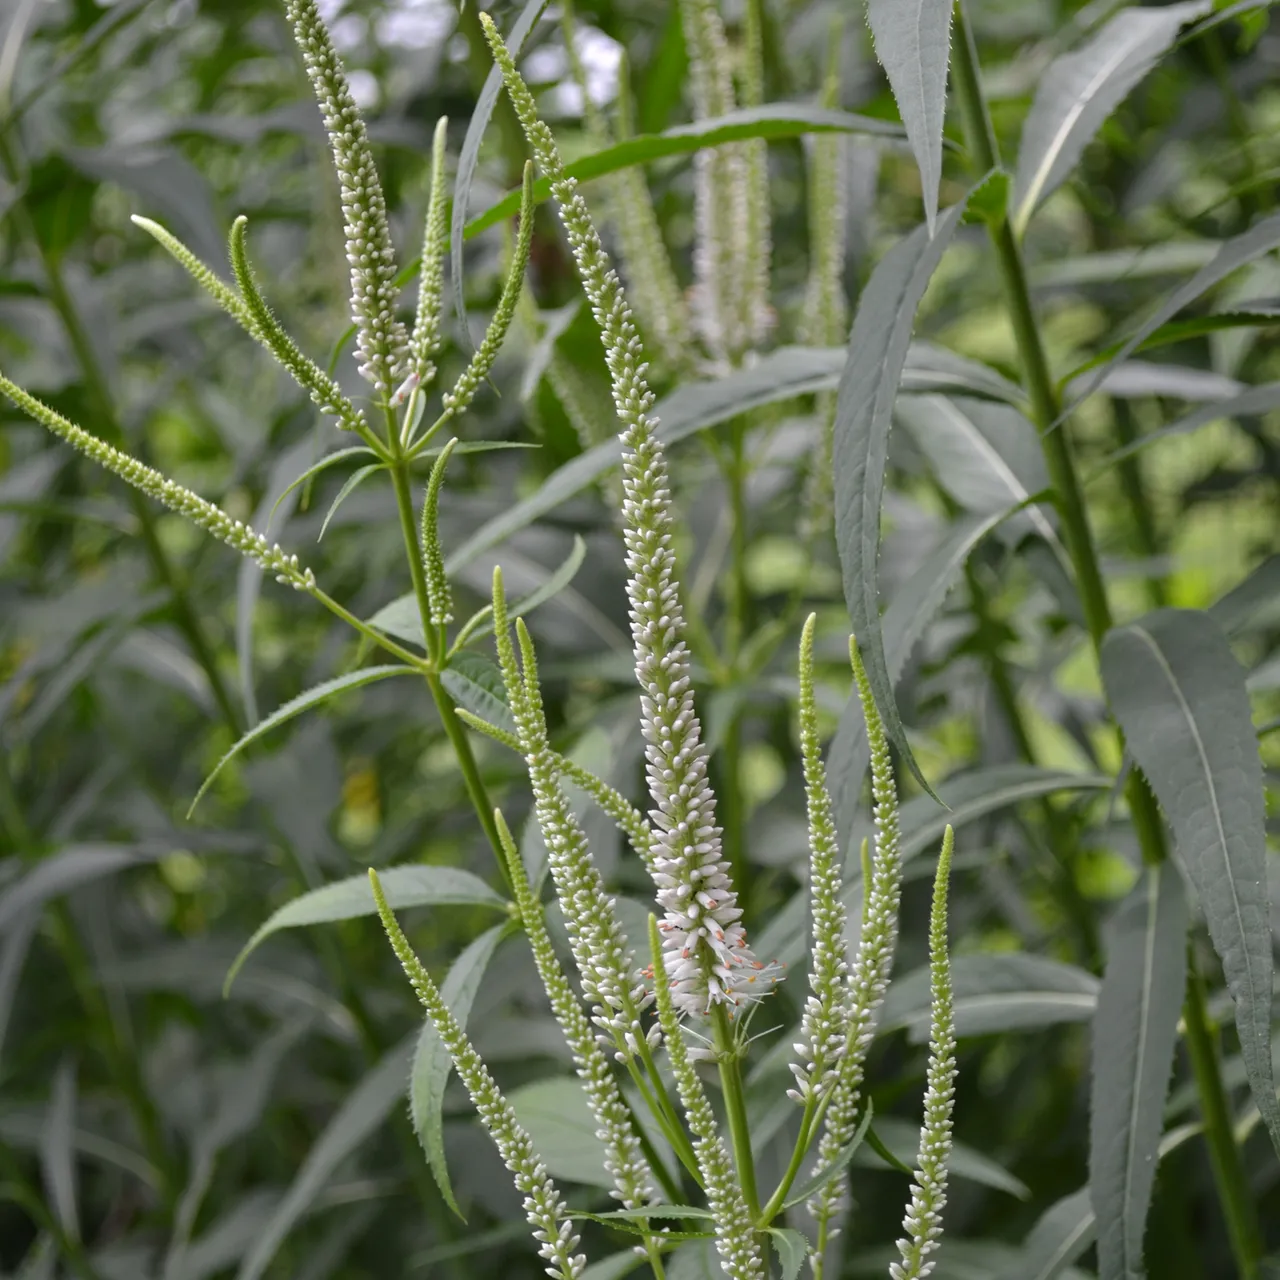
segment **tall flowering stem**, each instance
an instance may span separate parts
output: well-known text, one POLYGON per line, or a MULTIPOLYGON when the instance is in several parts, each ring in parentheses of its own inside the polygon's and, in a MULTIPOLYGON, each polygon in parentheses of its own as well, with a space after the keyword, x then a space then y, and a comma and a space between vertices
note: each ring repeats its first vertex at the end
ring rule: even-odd
POLYGON ((673 552, 669 485, 664 451, 658 439, 641 343, 627 302, 575 180, 565 175, 558 149, 491 18, 480 16, 514 107, 541 168, 550 181, 583 284, 602 336, 623 443, 624 520, 632 635, 641 702, 654 831, 652 873, 665 914, 662 925, 674 1003, 683 1015, 704 1016, 718 1003, 736 1005, 765 995, 781 974, 779 968, 756 961, 747 944, 715 820, 715 800, 707 779, 706 750, 695 710, 673 552))
POLYGON ((554 1280, 577 1280, 586 1267, 586 1256, 574 1252, 579 1242, 556 1186, 536 1152, 529 1134, 518 1122, 515 1113, 408 942, 387 901, 376 872, 371 867, 369 876, 380 920, 397 957, 442 1042, 446 1047, 462 1082, 508 1169, 513 1173, 517 1190, 525 1197, 523 1207, 549 1274, 554 1280))
MULTIPOLYGON (((605 1167, 614 1180, 612 1196, 628 1209, 636 1209, 655 1200, 652 1173, 632 1125, 630 1111, 619 1090, 613 1071, 577 996, 560 965, 544 921, 541 903, 536 899, 529 884, 520 853, 500 812, 495 811, 495 821, 501 838, 521 920, 525 930, 541 980, 549 998, 552 1011, 563 1032, 598 1128, 596 1135, 605 1148, 605 1167)), ((653 1251, 652 1238, 647 1238, 646 1248, 653 1251)))
MULTIPOLYGON (((877 1018, 889 981, 897 939, 902 870, 899 806, 887 739, 855 641, 850 642, 850 654, 855 682, 864 714, 870 750, 875 832, 870 881, 864 881, 864 911, 862 933, 850 975, 844 1052, 836 1070, 819 1151, 819 1167, 830 1165, 855 1135, 867 1053, 874 1037, 877 1018)), ((847 1178, 842 1171, 830 1179, 808 1206, 819 1227, 814 1259, 814 1280, 822 1280, 824 1250, 834 1231, 832 1224, 847 1191, 847 1178)))
POLYGON ((365 124, 348 86, 344 70, 314 0, 286 0, 286 10, 322 112, 340 184, 351 286, 351 315, 357 330, 356 341, 361 360, 360 372, 385 399, 391 396, 408 355, 408 335, 395 316, 397 298, 395 257, 381 185, 374 162, 365 124))
POLYGON ((930 923, 931 1031, 924 1114, 911 1200, 904 1218, 905 1237, 897 1242, 903 1261, 890 1265, 890 1280, 921 1280, 933 1271, 935 1264, 929 1255, 937 1250, 942 1230, 941 1214, 946 1203, 947 1163, 950 1150, 956 1073, 954 1013, 947 933, 948 886, 954 843, 953 829, 946 826, 935 881, 930 923))
POLYGON ((763 1280, 767 1272, 752 1218, 735 1175, 733 1165, 716 1125, 715 1116, 689 1052, 680 1023, 680 1012, 672 996, 674 985, 664 967, 665 946, 656 918, 649 916, 649 931, 658 1017, 681 1102, 694 1138, 694 1147, 715 1222, 717 1248, 724 1272, 733 1280, 763 1280))

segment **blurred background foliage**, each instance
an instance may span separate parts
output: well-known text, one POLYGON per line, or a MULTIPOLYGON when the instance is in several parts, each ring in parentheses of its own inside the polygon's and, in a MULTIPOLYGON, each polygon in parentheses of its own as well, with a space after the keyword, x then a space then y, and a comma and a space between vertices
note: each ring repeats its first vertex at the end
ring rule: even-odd
MULTIPOLYGON (((445 1094, 445 1144, 464 1223, 450 1213, 429 1176, 403 1101, 418 1014, 371 922, 284 931, 263 944, 224 999, 228 965, 269 912, 304 890, 373 866, 422 861, 493 873, 449 747, 427 697, 396 681, 371 686, 275 733, 223 772, 190 821, 186 810, 202 779, 241 732, 303 689, 364 662, 361 649, 306 601, 103 475, 7 407, 0 411, 0 1274, 134 1280, 537 1275, 510 1183, 454 1083, 445 1094)), ((277 0, 6 0, 0 8, 0 368, 68 416, 117 441, 302 553, 331 594, 366 618, 408 588, 389 491, 375 483, 352 492, 318 539, 341 469, 275 503, 287 484, 338 437, 128 217, 156 217, 210 263, 223 263, 230 219, 246 212, 266 292, 307 351, 352 379, 339 206, 316 109, 277 0)), ((958 954, 1018 953, 1071 966, 1024 977, 1024 1015, 962 1039, 958 1164, 938 1277, 1017 1275, 1018 1247, 1044 1213, 1086 1180, 1089 1007, 1108 907, 1134 882, 1136 856, 1106 786, 1121 765, 1068 591, 1032 527, 1014 522, 980 548, 908 662, 898 693, 925 771, 975 802, 959 832, 953 935, 958 954), (1031 765, 1106 778, 1104 788, 1018 802, 1031 765), (1066 1014, 1030 997, 1056 981, 1075 995, 1066 1014)), ((1157 297, 1274 204, 1280 165, 1280 43, 1264 7, 1170 53, 1114 115, 1034 225, 1026 247, 1054 372, 1063 376, 1122 336, 1157 297)), ((793 721, 797 579, 818 611, 828 732, 847 699, 846 618, 830 539, 813 552, 797 534, 798 466, 815 439, 812 395, 767 411, 747 438, 747 519, 734 530, 711 431, 674 451, 678 506, 687 514, 686 587, 707 629, 723 625, 727 542, 740 534, 759 670, 706 676, 703 708, 713 743, 733 742, 718 783, 741 818, 750 917, 766 951, 794 931, 806 840, 793 721)), ((1116 462, 1115 450, 1212 402, 1280 378, 1274 331, 1263 325, 1198 333, 1133 362, 1071 422, 1113 599, 1122 619, 1162 603, 1208 607, 1280 550, 1280 445, 1274 412, 1214 418, 1116 462)), ((514 595, 544 584, 583 538, 586 554, 571 583, 533 614, 554 730, 573 753, 636 797, 641 775, 619 543, 608 484, 578 494, 459 570, 460 615, 483 602, 496 558, 514 595)), ((455 548, 581 450, 578 425, 610 421, 604 367, 554 220, 540 218, 522 322, 460 434, 540 447, 456 458, 441 510, 445 549, 455 548)), ((444 113, 455 156, 488 64, 474 10, 445 0, 326 1, 324 8, 371 126, 403 261, 417 252, 431 130, 444 113)), ((524 1106, 578 1205, 602 1197, 565 1077, 565 1054, 519 943, 498 948, 470 1012, 478 1047, 524 1106)), ((584 0, 576 16, 589 90, 603 106, 615 100, 622 49, 639 132, 659 132, 688 119, 685 55, 676 6, 647 0, 584 0)), ((994 511, 1008 500, 928 426, 894 432, 880 578, 890 601, 963 511, 994 511)), ((833 38, 839 39, 841 107, 897 119, 856 8, 835 0, 766 4, 767 99, 814 101, 833 38)), ((1042 68, 1118 6, 1034 0, 972 0, 995 125, 1011 151, 1042 68)), ((917 334, 1017 378, 1017 352, 977 226, 961 235, 926 296, 917 334)), ((1151 1274, 1176 1279, 1230 1274, 1203 1144, 1192 1136, 1162 1162, 1148 1243, 1151 1274)), ((917 167, 898 145, 847 141, 847 294, 852 301, 876 256, 920 218, 917 167)), ((809 257, 804 141, 770 145, 777 342, 799 332, 809 257)), ((906 1178, 871 1153, 858 1173, 842 1275, 883 1273, 906 1178)), ((870 1076, 886 1145, 911 1149, 924 1052, 900 1032, 883 1037, 870 1076)), ((523 63, 569 155, 591 149, 557 24, 543 22, 523 63)), ((1280 713, 1280 598, 1272 588, 1235 635, 1262 727, 1280 713)), ((668 247, 689 281, 691 163, 677 156, 647 170, 668 247)), ((495 919, 483 907, 413 913, 413 940, 437 974, 495 919)), ((471 202, 478 212, 514 184, 525 148, 504 101, 491 124, 471 202)), ((475 327, 496 302, 509 231, 497 227, 468 244, 465 288, 475 327)), ((1201 312, 1280 306, 1280 266, 1271 254, 1228 281, 1201 312)), ((1280 1171, 1257 1133, 1245 1150, 1272 1248, 1280 1247, 1280 1171)), ((597 853, 622 894, 645 893, 610 824, 582 806, 597 853)), ((478 741, 484 775, 513 820, 528 811, 515 760, 478 741)), ((901 974, 923 962, 927 880, 908 885, 901 974)), ((1195 1118, 1180 1061, 1168 1121, 1195 1118)), ((944 164, 943 205, 966 189, 954 151, 944 164)), ((777 1002, 792 1019, 804 986, 797 972, 777 1002)), ((712 1274, 695 1248, 672 1275, 712 1274)), ((455 331, 444 376, 461 371, 466 351, 455 331)), ((1280 736, 1261 739, 1274 789, 1280 736)), ((731 37, 740 39, 741 7, 725 2, 731 37)), ((762 1079, 762 1110, 781 1087, 762 1079)))

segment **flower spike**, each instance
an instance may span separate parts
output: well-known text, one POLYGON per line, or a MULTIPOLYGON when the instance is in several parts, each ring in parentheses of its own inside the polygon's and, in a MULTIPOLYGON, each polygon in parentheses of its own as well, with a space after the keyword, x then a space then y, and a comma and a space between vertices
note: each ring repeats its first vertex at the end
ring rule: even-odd
POLYGON ((946 1203, 947 1162, 950 1151, 956 1072, 953 998, 947 940, 947 899, 954 840, 953 828, 946 826, 935 881, 930 923, 931 1033, 924 1111, 912 1197, 903 1222, 907 1237, 897 1242, 903 1262, 890 1264, 890 1280, 922 1280, 932 1272, 935 1264, 928 1256, 937 1249, 942 1230, 941 1215, 946 1203))
POLYGON ((435 627, 443 627, 453 620, 451 591, 445 567, 438 526, 439 500, 446 468, 450 457, 458 442, 456 436, 446 444, 435 461, 428 482, 423 507, 421 527, 421 546, 429 607, 429 620, 435 627))
POLYGON ((171 510, 186 517, 226 544, 255 561, 281 583, 305 591, 314 591, 317 582, 311 570, 300 566, 297 556, 288 554, 277 544, 268 543, 266 538, 191 491, 66 419, 0 374, 0 392, 35 420, 104 467, 171 510))
POLYGON ((448 239, 447 218, 447 197, 445 176, 447 117, 441 117, 437 123, 433 140, 430 193, 424 233, 419 293, 415 324, 410 340, 410 373, 417 376, 417 385, 430 384, 436 372, 433 358, 441 344, 443 268, 448 239))
POLYGON ((625 536, 632 634, 641 701, 654 830, 652 873, 665 914, 662 926, 676 1006, 684 1015, 705 1015, 713 1004, 753 1001, 768 993, 780 976, 780 966, 760 964, 749 949, 715 821, 715 800, 707 778, 706 751, 693 701, 683 615, 676 581, 665 454, 649 413, 654 399, 645 375, 647 367, 630 308, 575 181, 565 174, 558 149, 492 20, 484 13, 480 17, 515 111, 553 192, 604 345, 617 415, 622 427, 625 536))
POLYGON ((390 233, 385 202, 363 119, 351 94, 340 59, 313 0, 286 0, 286 10, 322 112, 340 184, 351 285, 351 314, 357 329, 357 346, 361 358, 360 373, 385 397, 390 398, 398 382, 408 353, 408 336, 395 315, 397 300, 395 255, 390 233))
POLYGON ((375 870, 370 867, 369 876, 378 914, 392 947, 436 1031, 449 1052, 459 1076, 508 1169, 515 1175, 516 1188, 523 1194, 526 1217, 539 1244, 539 1255, 548 1262, 547 1273, 555 1280, 577 1280, 587 1265, 585 1256, 573 1252, 579 1242, 557 1188, 535 1150, 527 1131, 519 1124, 514 1111, 409 944, 388 903, 375 870))

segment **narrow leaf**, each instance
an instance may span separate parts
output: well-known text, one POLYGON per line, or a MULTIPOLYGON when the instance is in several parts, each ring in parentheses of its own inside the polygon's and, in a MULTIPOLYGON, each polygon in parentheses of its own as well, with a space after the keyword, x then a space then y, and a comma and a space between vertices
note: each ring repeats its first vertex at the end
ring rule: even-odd
MULTIPOLYGON (((566 175, 584 181, 659 159, 752 139, 783 140, 813 133, 846 133, 901 138, 902 130, 894 124, 874 118, 803 103, 772 103, 742 109, 673 128, 660 134, 637 135, 564 165, 566 175)), ((466 240, 512 216, 519 208, 520 191, 514 190, 465 225, 463 235, 466 240)), ((550 184, 544 176, 534 184, 534 197, 539 204, 550 197, 550 184)))
MULTIPOLYGON (((963 1143, 953 1142, 948 1161, 950 1174, 1022 1200, 1029 1200, 1032 1196, 1029 1188, 995 1161, 963 1143)), ((888 1116, 876 1121, 872 1132, 877 1134, 891 1167, 912 1177, 918 1162, 919 1124, 888 1116)), ((861 1167, 876 1167, 871 1157, 871 1144, 869 1140, 867 1146, 853 1163, 861 1167)))
MULTIPOLYGON (((1181 310, 1242 266, 1280 245, 1280 213, 1260 221, 1247 231, 1222 242, 1215 256, 1185 283, 1170 293, 1146 320, 1098 367, 1091 380, 1063 411, 1063 418, 1100 386, 1113 366, 1126 359, 1181 310)), ((1151 13, 1156 11, 1145 9, 1125 12, 1151 13)))
POLYGON ((1014 184, 1014 230, 1021 235, 1036 207, 1066 179, 1099 127, 1174 42, 1181 27, 1212 9, 1212 0, 1191 0, 1158 8, 1129 8, 1116 15, 1081 48, 1057 58, 1039 79, 1039 86, 1023 129, 1014 184))
POLYGON ((76 1186, 76 1172, 73 1140, 76 1118, 77 1087, 75 1064, 69 1060, 63 1062, 54 1075, 40 1143, 40 1157, 43 1177, 49 1203, 63 1232, 72 1240, 80 1240, 80 1227, 76 1186))
POLYGON ((1280 609, 1280 555, 1273 555, 1264 561, 1234 588, 1211 606, 1209 613, 1228 636, 1248 629, 1258 621, 1267 624, 1280 609))
POLYGON ((393 664, 362 669, 321 683, 286 703, 244 735, 227 751, 201 785, 188 810, 189 817, 218 774, 231 759, 275 728, 349 690, 361 687, 392 676, 417 674, 411 667, 393 664))
POLYGON ((783 1205, 784 1210, 806 1202, 849 1165, 868 1133, 874 1109, 869 1097, 862 1116, 851 1140, 836 1156, 832 1161, 818 1170, 798 1188, 794 1189, 783 1205))
MULTIPOLYGON (((462 1217, 453 1192, 444 1149, 442 1112, 444 1091, 453 1066, 449 1053, 430 1020, 426 1019, 417 1040, 410 1079, 410 1108, 413 1125, 441 1194, 454 1213, 462 1217)), ((440 989, 442 999, 464 1031, 481 981, 497 947, 505 935, 506 926, 500 925, 492 928, 469 944, 454 962, 440 989)), ((385 890, 388 882, 386 874, 380 877, 385 890)))
POLYGON ((1092 1076, 1090 1150, 1090 1197, 1097 1221, 1100 1280, 1124 1280, 1143 1273, 1143 1240, 1152 1191, 1186 974, 1187 905, 1176 868, 1166 865, 1147 868, 1113 921, 1107 951, 1107 966, 1092 1027, 1092 1076))
POLYGON ((871 30, 877 57, 884 68, 920 171, 926 225, 931 235, 936 223, 949 57, 952 0, 867 0, 867 20, 871 30))
POLYGON ((355 446, 337 450, 324 456, 291 481, 275 500, 270 512, 267 524, 274 516, 281 503, 297 488, 313 479, 324 470, 338 463, 357 456, 374 457, 373 451, 366 446, 355 446))
MULTIPOLYGON (((256 931, 231 965, 224 983, 224 994, 229 991, 240 969, 251 954, 266 938, 284 929, 365 917, 376 914, 376 907, 367 874, 362 873, 310 891, 279 908, 256 931)), ((471 905, 506 909, 506 901, 477 876, 460 868, 426 865, 412 865, 391 868, 380 872, 379 878, 391 907, 396 910, 420 906, 448 906, 471 905)))
POLYGON ((336 1169, 382 1124, 405 1092, 412 1041, 410 1037, 386 1054, 347 1097, 307 1155, 284 1198, 276 1208, 237 1273, 237 1280, 262 1280, 284 1240, 312 1206, 336 1169))
POLYGON ((506 699, 506 693, 501 672, 492 661, 478 653, 463 651, 452 656, 449 667, 441 674, 441 680, 452 699, 460 706, 483 719, 510 733, 516 733, 515 721, 506 699))
POLYGON ((317 541, 322 539, 330 522, 344 501, 366 478, 385 468, 381 462, 361 467, 346 480, 327 511, 317 537, 317 541))
POLYGON ((833 450, 836 530, 846 601, 877 705, 890 738, 925 790, 933 792, 914 758, 901 723, 886 660, 881 629, 877 567, 880 515, 893 406, 907 353, 917 306, 961 219, 964 202, 954 205, 940 220, 932 236, 923 225, 899 242, 877 265, 860 298, 848 345, 849 355, 838 391, 833 450))
POLYGON ((802 1233, 792 1228, 769 1227, 768 1231, 771 1241, 779 1257, 781 1280, 796 1280, 809 1254, 809 1242, 802 1233))
POLYGON ((1083 1254, 1096 1238, 1096 1223, 1090 1198, 1090 1190, 1086 1187, 1061 1199, 1043 1214, 1026 1240, 1016 1265, 1001 1275, 1000 1280, 1054 1280, 1083 1254))
POLYGON ((1108 697, 1135 760, 1146 775, 1172 827, 1177 846, 1193 880, 1233 998, 1240 1046, 1254 1099, 1276 1147, 1280 1152, 1280 1107, 1276 1099, 1270 1044, 1273 958, 1267 889, 1262 772, 1244 675, 1218 625, 1207 613, 1191 610, 1161 610, 1107 635, 1102 652, 1102 673, 1108 697))

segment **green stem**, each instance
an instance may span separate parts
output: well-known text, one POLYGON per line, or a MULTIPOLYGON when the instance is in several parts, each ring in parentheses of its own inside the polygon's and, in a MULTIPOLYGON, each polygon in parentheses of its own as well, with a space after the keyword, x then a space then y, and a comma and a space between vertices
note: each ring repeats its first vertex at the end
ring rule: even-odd
POLYGON ((787 1168, 773 1195, 762 1210, 757 1224, 760 1229, 767 1228, 780 1211, 787 1195, 800 1171, 814 1132, 817 1115, 817 1103, 812 1094, 805 1107, 795 1145, 787 1168))
MULTIPOLYGON (((1113 622, 1056 388, 1051 376, 1030 297, 1020 247, 1006 216, 990 228, 1023 370, 1025 385, 1036 421, 1090 638, 1097 656, 1113 622)), ((976 47, 963 4, 958 0, 952 69, 969 149, 978 175, 999 165, 998 147, 981 87, 976 47)), ((1214 1162, 1216 1186, 1229 1222, 1253 1210, 1240 1196, 1247 1184, 1222 1097, 1220 1075, 1202 1062, 1195 1073, 1214 1162)), ((1155 798, 1144 776, 1136 769, 1131 772, 1124 792, 1145 865, 1158 865, 1168 857, 1165 834, 1155 798)), ((1188 1027, 1208 1025, 1203 986, 1190 984, 1185 1009, 1188 1027)), ((1249 1238, 1231 1235, 1242 1276, 1256 1275, 1257 1252, 1239 1251, 1249 1238)))
POLYGON ((753 1221, 759 1221, 760 1211, 753 1156, 737 1047, 726 1007, 722 1001, 713 1006, 712 1022, 717 1061, 737 1172, 748 1211, 753 1221))
POLYGON ((1262 1249, 1261 1231, 1256 1211, 1234 1137, 1231 1115, 1222 1079, 1218 1047, 1218 1030, 1208 1014, 1204 985, 1196 965, 1193 949, 1188 946, 1188 983, 1184 1011, 1186 1042, 1198 1090, 1205 1135, 1240 1280, 1257 1280, 1262 1249))
MULTIPOLYGON (((240 721, 217 664, 215 652, 192 605, 184 581, 159 541, 154 512, 146 497, 129 487, 126 498, 141 530, 143 542, 154 572, 170 597, 176 623, 187 640, 193 656, 205 674, 218 710, 236 737, 240 734, 240 721)), ((98 433, 111 444, 121 445, 123 437, 106 380, 71 294, 66 286, 57 256, 44 245, 25 201, 19 200, 15 213, 24 236, 35 248, 45 274, 49 299, 68 336, 97 418, 98 433)), ((18 166, 7 134, 0 129, 0 163, 11 183, 18 183, 18 166)))

